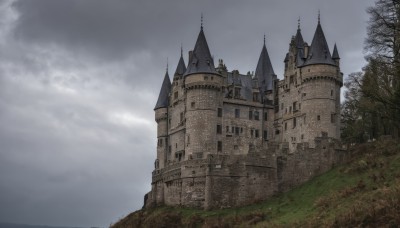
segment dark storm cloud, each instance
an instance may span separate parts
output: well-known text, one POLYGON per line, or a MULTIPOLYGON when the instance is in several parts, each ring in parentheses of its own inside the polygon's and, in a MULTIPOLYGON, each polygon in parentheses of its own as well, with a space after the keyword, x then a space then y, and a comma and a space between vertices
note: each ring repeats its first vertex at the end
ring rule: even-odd
MULTIPOLYGON (((264 32, 267 37, 267 47, 276 73, 282 79, 283 61, 291 36, 295 34, 297 27, 297 20, 300 15, 303 37, 310 44, 317 22, 317 11, 321 9, 321 22, 330 47, 337 41, 342 61, 342 71, 346 74, 359 70, 363 67, 362 46, 367 18, 365 7, 372 4, 372 0, 338 0, 238 1, 190 1, 174 0, 170 1, 74 0, 65 1, 43 0, 19 1, 0 1, 0 206, 0 221, 39 224, 79 226, 106 226, 128 213, 141 207, 144 194, 150 190, 151 173, 155 156, 156 127, 153 116, 153 110, 165 70, 168 56, 171 76, 179 58, 181 42, 185 53, 193 47, 200 28, 200 13, 204 13, 204 27, 209 46, 215 59, 223 58, 229 70, 236 69, 243 73, 254 70, 261 50, 264 32)), ((187 54, 184 55, 187 64, 187 54)))

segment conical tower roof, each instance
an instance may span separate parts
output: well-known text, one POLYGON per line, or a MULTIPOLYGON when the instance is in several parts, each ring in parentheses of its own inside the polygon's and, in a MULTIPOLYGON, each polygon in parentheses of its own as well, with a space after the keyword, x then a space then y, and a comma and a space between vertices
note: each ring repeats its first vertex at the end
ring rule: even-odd
POLYGON ((265 39, 264 38, 264 43, 258 62, 255 73, 256 78, 257 77, 258 81, 261 91, 262 92, 273 89, 273 80, 276 76, 273 69, 265 43, 265 39))
POLYGON ((319 21, 312 42, 306 62, 303 64, 305 65, 320 64, 324 64, 335 65, 335 63, 332 58, 325 37, 324 33, 321 26, 320 22, 319 21))
POLYGON ((189 61, 188 66, 184 75, 186 76, 191 74, 200 73, 207 73, 218 74, 215 69, 214 63, 204 34, 203 28, 202 26, 196 42, 191 59, 189 61))
POLYGON ((340 59, 340 58, 337 48, 336 43, 335 43, 333 52, 332 57, 332 59, 336 60, 334 59, 340 59))
POLYGON ((169 103, 169 94, 171 90, 171 82, 167 71, 165 74, 165 76, 162 85, 157 102, 155 106, 154 110, 161 108, 165 108, 168 107, 169 103))
POLYGON ((181 49, 181 54, 176 70, 174 75, 183 75, 186 71, 187 70, 186 67, 183 57, 183 54, 181 49))
POLYGON ((297 49, 296 62, 296 66, 300 67, 299 66, 303 65, 304 61, 304 40, 301 33, 300 24, 299 24, 295 38, 295 44, 297 49))
POLYGON ((301 29, 299 28, 298 27, 297 32, 295 38, 295 43, 297 48, 303 48, 304 42, 301 32, 301 29))

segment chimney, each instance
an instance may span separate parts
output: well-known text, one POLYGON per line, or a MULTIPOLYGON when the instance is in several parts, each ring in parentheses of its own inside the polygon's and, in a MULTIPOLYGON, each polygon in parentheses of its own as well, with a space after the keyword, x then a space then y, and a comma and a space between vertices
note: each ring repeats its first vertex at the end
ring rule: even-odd
POLYGON ((192 62, 193 50, 191 50, 187 53, 189 54, 189 59, 188 64, 191 64, 192 62))
POLYGON ((302 57, 306 59, 308 57, 309 51, 309 47, 307 43, 305 41, 304 46, 304 57, 302 57))

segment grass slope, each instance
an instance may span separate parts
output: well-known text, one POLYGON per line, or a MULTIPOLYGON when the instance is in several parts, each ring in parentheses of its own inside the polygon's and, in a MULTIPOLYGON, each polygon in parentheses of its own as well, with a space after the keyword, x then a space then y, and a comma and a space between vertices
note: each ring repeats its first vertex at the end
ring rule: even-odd
POLYGON ((185 208, 161 207, 133 212, 112 226, 113 228, 140 227, 266 227, 394 227, 400 227, 400 142, 386 140, 360 145, 351 149, 353 159, 347 164, 341 165, 322 175, 288 192, 276 196, 264 202, 243 207, 219 210, 207 211, 185 208))

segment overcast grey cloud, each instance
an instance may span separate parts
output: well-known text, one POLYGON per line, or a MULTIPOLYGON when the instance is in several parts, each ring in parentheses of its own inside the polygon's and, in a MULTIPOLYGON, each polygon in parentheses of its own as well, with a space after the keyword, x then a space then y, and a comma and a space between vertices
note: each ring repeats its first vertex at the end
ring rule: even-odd
POLYGON ((153 110, 163 78, 168 56, 171 75, 175 69, 182 44, 185 53, 194 46, 200 27, 200 13, 204 14, 205 33, 212 53, 215 59, 223 58, 229 70, 237 69, 241 72, 254 71, 262 45, 264 32, 267 38, 267 47, 276 73, 282 78, 283 62, 291 36, 295 34, 297 27, 297 19, 301 16, 301 29, 305 40, 310 44, 317 24, 318 8, 321 12, 321 22, 330 47, 337 43, 342 60, 342 70, 345 75, 361 69, 365 63, 363 56, 363 43, 368 16, 364 8, 373 4, 373 0, 290 0, 280 1, 266 0, 241 1, 237 0, 201 1, 80 0, 59 1, 49 0, 2 0, 0 6, 0 221, 20 223, 77 226, 106 226, 142 206, 144 194, 150 190, 151 174, 156 153, 156 127, 153 110))

